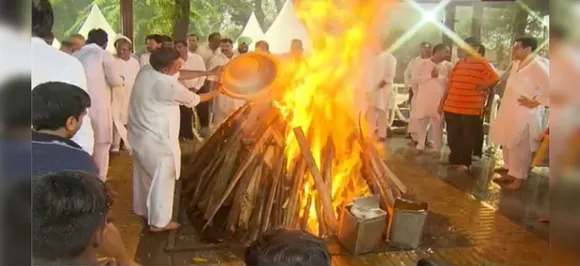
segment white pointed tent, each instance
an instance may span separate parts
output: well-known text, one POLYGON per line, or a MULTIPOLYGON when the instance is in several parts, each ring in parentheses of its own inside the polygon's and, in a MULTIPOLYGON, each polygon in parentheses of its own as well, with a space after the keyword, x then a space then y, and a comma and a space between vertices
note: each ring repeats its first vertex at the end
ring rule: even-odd
POLYGON ((116 51, 113 44, 113 40, 117 34, 110 25, 98 7, 97 4, 93 4, 87 18, 78 33, 82 35, 86 38, 90 30, 100 28, 107 32, 109 40, 107 47, 107 50, 113 53, 116 51))
MULTIPOLYGON (((254 50, 255 44, 258 41, 263 39, 264 37, 264 33, 260 25, 254 12, 252 12, 250 17, 247 22, 240 36, 241 37, 243 36, 248 37, 252 39, 252 43, 249 48, 251 51, 254 50)), ((239 39, 239 36, 237 41, 236 39, 236 43, 233 47, 237 47, 237 43, 239 39)))
POLYGON ((300 39, 303 43, 305 51, 310 51, 311 45, 306 29, 302 22, 298 18, 295 13, 292 0, 287 0, 274 22, 265 34, 264 39, 268 42, 272 53, 284 53, 289 52, 290 46, 292 39, 300 39))

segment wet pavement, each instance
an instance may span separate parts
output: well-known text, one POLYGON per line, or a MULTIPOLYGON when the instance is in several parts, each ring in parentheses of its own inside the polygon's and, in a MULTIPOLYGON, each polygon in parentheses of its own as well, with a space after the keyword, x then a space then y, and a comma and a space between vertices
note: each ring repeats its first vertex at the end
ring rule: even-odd
MULTIPOLYGON (((398 136, 388 140, 389 155, 387 161, 390 168, 409 188, 411 197, 429 203, 429 220, 426 227, 430 224, 432 229, 425 231, 424 242, 421 249, 403 251, 386 248, 377 253, 361 256, 351 256, 334 243, 329 244, 333 253, 333 265, 411 265, 419 259, 425 257, 451 265, 489 263, 515 265, 548 265, 548 226, 538 223, 538 218, 547 213, 548 208, 547 177, 537 174, 532 175, 521 191, 515 193, 504 191, 497 185, 492 182, 494 162, 501 161, 495 156, 489 156, 474 164, 472 175, 458 174, 455 170, 439 164, 439 158, 424 155, 412 156, 405 137, 398 136)), ((170 233, 154 234, 144 231, 142 221, 131 213, 131 169, 129 156, 125 154, 113 159, 111 170, 113 177, 111 182, 115 190, 120 194, 113 211, 118 226, 122 232, 126 244, 138 262, 144 265, 175 265, 210 264, 241 265, 243 246, 208 245, 192 227, 186 226, 181 230, 170 233)), ((182 213, 177 220, 186 223, 186 215, 182 213)))

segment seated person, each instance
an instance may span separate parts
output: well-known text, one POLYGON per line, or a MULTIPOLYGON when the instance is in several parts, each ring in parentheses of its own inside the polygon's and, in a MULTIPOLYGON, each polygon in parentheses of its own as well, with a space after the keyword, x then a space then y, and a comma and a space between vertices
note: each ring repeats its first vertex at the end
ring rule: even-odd
POLYGON ((85 171, 90 174, 98 175, 98 169, 91 156, 71 139, 80 128, 91 104, 91 98, 86 92, 77 86, 60 82, 48 82, 37 86, 32 91, 32 125, 34 129, 32 136, 32 175, 69 170, 85 171))
POLYGON ((128 255, 125 248, 118 230, 108 219, 109 213, 112 203, 111 196, 104 183, 98 177, 79 171, 68 171, 33 177, 32 188, 32 255, 33 265, 97 265, 97 252, 100 248, 116 260, 119 265, 138 265, 128 255))
POLYGON ((248 266, 262 266, 291 265, 295 266, 304 265, 314 265, 318 266, 331 265, 331 258, 327 247, 324 241, 305 231, 297 231, 282 229, 278 229, 267 233, 257 240, 246 249, 244 262, 248 266))

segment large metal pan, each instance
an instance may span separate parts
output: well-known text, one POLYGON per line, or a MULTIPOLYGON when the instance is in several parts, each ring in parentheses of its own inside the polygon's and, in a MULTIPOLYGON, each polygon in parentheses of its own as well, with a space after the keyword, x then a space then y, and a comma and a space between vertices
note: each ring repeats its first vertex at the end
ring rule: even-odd
POLYGON ((251 52, 234 58, 226 65, 222 69, 220 76, 220 81, 223 87, 225 94, 233 98, 240 99, 250 100, 267 93, 279 74, 279 62, 274 56, 264 53, 251 52))

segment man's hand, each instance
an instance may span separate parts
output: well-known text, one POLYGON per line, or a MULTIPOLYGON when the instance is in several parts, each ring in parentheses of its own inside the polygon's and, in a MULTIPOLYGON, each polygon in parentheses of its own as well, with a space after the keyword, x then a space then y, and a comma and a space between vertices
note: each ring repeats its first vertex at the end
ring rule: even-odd
POLYGON ((135 263, 130 257, 127 252, 121 237, 120 233, 113 223, 107 222, 103 233, 103 237, 102 246, 104 250, 108 255, 112 257, 121 265, 138 266, 139 264, 135 263))
POLYGON ((437 67, 434 67, 431 73, 431 77, 436 78, 439 76, 438 70, 437 67))
POLYGON ((438 109, 438 113, 439 115, 443 115, 443 105, 445 104, 441 103, 440 102, 438 109))
POLYGON ((222 71, 223 67, 224 66, 217 66, 215 67, 208 72, 210 76, 211 75, 217 75, 222 71))
POLYGON ((518 99, 518 103, 522 106, 524 106, 531 109, 536 107, 540 105, 541 104, 537 101, 524 96, 520 96, 518 99))

